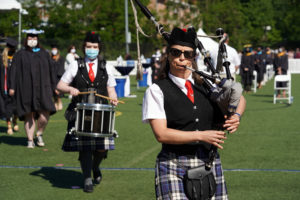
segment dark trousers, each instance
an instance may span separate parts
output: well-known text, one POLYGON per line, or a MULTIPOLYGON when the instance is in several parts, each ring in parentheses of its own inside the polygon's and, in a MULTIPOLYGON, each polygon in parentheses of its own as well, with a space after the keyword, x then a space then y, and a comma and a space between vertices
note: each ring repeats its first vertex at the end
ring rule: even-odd
POLYGON ((100 176, 101 174, 99 167, 101 163, 101 161, 107 157, 107 151, 102 152, 96 151, 79 151, 79 159, 81 166, 82 171, 83 173, 84 179, 91 178, 91 173, 93 170, 93 174, 94 178, 96 178, 100 176))

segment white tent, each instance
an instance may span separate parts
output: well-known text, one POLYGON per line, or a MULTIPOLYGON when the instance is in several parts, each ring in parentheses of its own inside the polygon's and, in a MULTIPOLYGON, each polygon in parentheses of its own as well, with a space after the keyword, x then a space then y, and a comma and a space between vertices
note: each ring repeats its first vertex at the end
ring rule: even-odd
POLYGON ((0 0, 0 10, 10 10, 14 9, 18 10, 22 9, 21 4, 15 0, 0 0))
POLYGON ((18 1, 14 0, 0 0, 0 10, 5 10, 3 11, 9 10, 7 11, 12 10, 19 10, 19 26, 18 37, 19 35, 18 39, 19 47, 20 49, 21 43, 21 15, 24 14, 28 14, 26 10, 23 10, 21 5, 18 1))

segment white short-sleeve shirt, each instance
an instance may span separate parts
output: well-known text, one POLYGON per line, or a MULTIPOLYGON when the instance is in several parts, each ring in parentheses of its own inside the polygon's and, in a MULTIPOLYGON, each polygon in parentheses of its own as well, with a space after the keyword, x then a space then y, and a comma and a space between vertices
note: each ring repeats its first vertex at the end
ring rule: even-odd
MULTIPOLYGON (((72 62, 69 67, 65 72, 61 78, 62 81, 68 84, 72 83, 72 82, 76 75, 78 71, 78 64, 76 60, 72 62)), ((92 68, 94 72, 95 78, 97 74, 98 63, 98 59, 96 59, 92 61, 86 58, 85 59, 86 69, 88 73, 89 71, 89 63, 93 63, 92 68)), ((107 70, 108 76, 107 86, 110 87, 114 87, 116 86, 116 82, 115 79, 110 70, 107 70)))
MULTIPOLYGON (((147 120, 152 119, 166 119, 166 116, 164 106, 164 98, 163 93, 159 86, 158 85, 154 83, 147 89, 144 95, 143 101, 142 112, 142 120, 145 124, 146 123, 150 122, 147 120)), ((175 76, 169 73, 169 77, 179 88, 183 93, 187 95, 187 90, 185 86, 186 80, 175 76)), ((192 75, 190 75, 187 80, 191 81, 192 84, 194 84, 194 80, 192 79, 192 75)))

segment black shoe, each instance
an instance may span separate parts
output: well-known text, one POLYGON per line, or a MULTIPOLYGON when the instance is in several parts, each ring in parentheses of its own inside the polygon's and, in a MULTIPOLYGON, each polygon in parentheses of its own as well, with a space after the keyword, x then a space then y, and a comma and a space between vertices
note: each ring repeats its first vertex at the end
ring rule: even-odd
POLYGON ((86 184, 88 185, 84 185, 84 192, 90 193, 93 192, 93 185, 91 184, 86 184))
POLYGON ((100 184, 100 183, 102 179, 102 174, 100 170, 95 172, 94 173, 94 184, 100 184))
POLYGON ((102 176, 100 176, 94 179, 94 184, 100 184, 101 180, 102 180, 102 176))
POLYGON ((89 193, 93 192, 93 184, 91 180, 91 178, 89 178, 85 180, 84 187, 84 192, 88 192, 89 193))

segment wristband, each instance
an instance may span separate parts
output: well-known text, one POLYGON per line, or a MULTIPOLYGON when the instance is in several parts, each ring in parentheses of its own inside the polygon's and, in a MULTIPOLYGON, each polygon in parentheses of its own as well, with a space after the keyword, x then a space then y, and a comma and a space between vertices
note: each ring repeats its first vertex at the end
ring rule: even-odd
POLYGON ((236 112, 236 113, 233 114, 238 116, 240 121, 241 121, 241 114, 240 114, 236 112))

